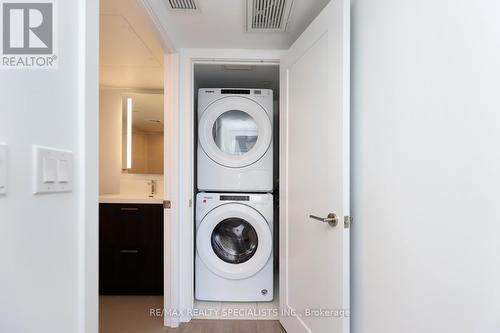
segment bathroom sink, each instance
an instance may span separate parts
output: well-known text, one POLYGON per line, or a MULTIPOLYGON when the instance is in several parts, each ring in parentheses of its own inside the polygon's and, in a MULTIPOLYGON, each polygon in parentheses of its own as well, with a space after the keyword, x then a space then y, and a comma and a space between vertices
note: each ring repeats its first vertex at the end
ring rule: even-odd
POLYGON ((106 195, 101 195, 99 199, 99 203, 129 203, 134 204, 132 203, 141 204, 163 204, 163 197, 156 195, 151 196, 147 195, 143 195, 121 194, 108 194, 106 195))

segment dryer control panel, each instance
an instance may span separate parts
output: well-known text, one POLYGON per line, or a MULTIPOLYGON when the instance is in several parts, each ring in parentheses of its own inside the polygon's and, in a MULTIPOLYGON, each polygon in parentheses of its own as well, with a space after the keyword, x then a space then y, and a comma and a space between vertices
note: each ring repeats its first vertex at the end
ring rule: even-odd
POLYGON ((197 218, 201 218, 208 212, 218 206, 221 205, 233 203, 240 203, 257 209, 261 209, 266 212, 268 211, 272 213, 273 209, 273 198, 272 194, 266 193, 231 193, 229 192, 225 193, 201 192, 196 195, 197 218))
POLYGON ((221 200, 219 201, 248 201, 250 200, 250 196, 246 195, 220 195, 219 199, 221 200))
POLYGON ((273 89, 257 89, 227 88, 216 88, 218 89, 203 88, 199 89, 199 93, 209 94, 232 95, 245 95, 254 97, 269 96, 273 95, 273 89))

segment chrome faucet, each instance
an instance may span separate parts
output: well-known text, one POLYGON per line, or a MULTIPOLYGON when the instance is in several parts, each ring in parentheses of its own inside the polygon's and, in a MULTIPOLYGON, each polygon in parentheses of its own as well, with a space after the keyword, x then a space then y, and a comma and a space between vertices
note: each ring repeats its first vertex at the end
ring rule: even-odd
POLYGON ((156 182, 155 180, 151 180, 149 183, 149 184, 151 187, 151 191, 150 195, 151 197, 155 195, 156 193, 156 182))

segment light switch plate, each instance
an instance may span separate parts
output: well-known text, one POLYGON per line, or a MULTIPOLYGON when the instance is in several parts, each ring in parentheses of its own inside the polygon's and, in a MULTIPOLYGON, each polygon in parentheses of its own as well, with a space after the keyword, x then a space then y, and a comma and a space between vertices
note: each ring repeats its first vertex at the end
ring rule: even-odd
POLYGON ((0 143, 0 195, 6 194, 7 192, 7 145, 0 143))
POLYGON ((38 146, 33 146, 33 159, 34 163, 33 170, 33 178, 34 192, 35 194, 46 193, 69 192, 73 191, 73 153, 70 151, 38 146))

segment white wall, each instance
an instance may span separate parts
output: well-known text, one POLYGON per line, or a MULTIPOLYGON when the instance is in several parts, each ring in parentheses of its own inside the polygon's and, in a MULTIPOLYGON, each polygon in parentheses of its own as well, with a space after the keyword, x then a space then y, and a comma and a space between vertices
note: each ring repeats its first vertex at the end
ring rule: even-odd
POLYGON ((500 219, 499 215, 500 183, 500 26, 498 18, 500 2, 491 0, 466 1, 462 0, 421 1, 381 0, 353 0, 352 16, 353 166, 353 225, 352 299, 353 333, 445 332, 466 333, 495 333, 500 331, 500 219))
POLYGON ((85 251, 84 239, 91 236, 86 232, 96 232, 97 192, 97 183, 90 177, 86 183, 84 178, 97 175, 97 117, 97 77, 97 46, 98 4, 97 0, 59 0, 59 70, 0 70, 0 141, 9 144, 9 194, 0 198, 0 332, 89 332, 96 328, 96 311, 85 305, 84 294, 93 295, 97 293, 96 284, 97 279, 84 279, 84 268, 89 272, 97 265, 90 262, 84 267, 88 255, 95 256, 96 250, 85 251), (32 144, 37 144, 72 150, 75 155, 75 186, 73 193, 43 195, 32 195, 32 144), (94 125, 95 138, 86 138, 85 129, 94 125), (96 103, 85 101, 85 93, 93 96, 96 103), (87 41, 92 47, 84 48, 87 41))
POLYGON ((99 182, 100 194, 109 194, 120 193, 120 178, 122 171, 122 125, 123 121, 122 114, 122 91, 115 89, 100 89, 100 105, 99 118, 100 136, 99 145, 100 149, 99 154, 100 158, 99 169, 99 182))

